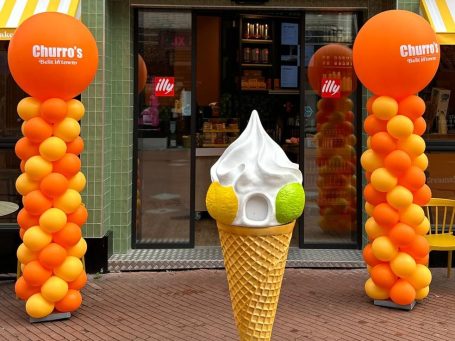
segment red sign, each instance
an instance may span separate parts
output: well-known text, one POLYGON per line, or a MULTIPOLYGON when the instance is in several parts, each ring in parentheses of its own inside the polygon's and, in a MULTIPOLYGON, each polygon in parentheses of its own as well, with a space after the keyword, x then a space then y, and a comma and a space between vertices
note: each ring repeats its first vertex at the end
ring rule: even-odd
POLYGON ((323 78, 321 81, 321 97, 324 98, 340 98, 341 96, 341 80, 337 79, 323 78))
POLYGON ((175 83, 174 77, 154 77, 155 91, 155 96, 169 97, 173 97, 174 95, 175 83))

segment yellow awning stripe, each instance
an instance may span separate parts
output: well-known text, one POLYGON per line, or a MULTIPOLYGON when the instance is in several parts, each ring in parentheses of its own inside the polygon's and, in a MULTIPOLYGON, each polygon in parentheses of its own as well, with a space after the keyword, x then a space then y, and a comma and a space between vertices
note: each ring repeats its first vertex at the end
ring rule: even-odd
POLYGON ((15 30, 21 23, 32 15, 44 12, 58 12, 70 15, 80 20, 80 0, 0 0, 0 40, 10 40, 15 30))
POLYGON ((455 45, 455 0, 421 0, 421 11, 423 15, 429 22, 437 34, 439 44, 451 45, 455 45))

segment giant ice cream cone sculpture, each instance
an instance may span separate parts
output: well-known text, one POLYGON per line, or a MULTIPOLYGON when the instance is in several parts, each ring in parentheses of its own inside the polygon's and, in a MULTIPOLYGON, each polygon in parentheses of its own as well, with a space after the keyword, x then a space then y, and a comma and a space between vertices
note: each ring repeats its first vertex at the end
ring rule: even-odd
POLYGON ((304 193, 302 185, 302 175, 297 164, 291 163, 281 148, 270 138, 261 125, 257 111, 253 111, 249 123, 240 137, 230 145, 211 169, 212 183, 207 194, 206 202, 209 213, 217 222, 224 258, 233 311, 241 340, 270 340, 277 307, 286 260, 295 220, 302 214, 304 203, 304 193))

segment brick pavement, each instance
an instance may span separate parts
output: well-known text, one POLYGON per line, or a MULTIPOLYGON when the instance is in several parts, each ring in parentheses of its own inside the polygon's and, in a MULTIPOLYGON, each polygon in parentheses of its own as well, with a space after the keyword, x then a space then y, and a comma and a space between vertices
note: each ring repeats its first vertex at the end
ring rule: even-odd
MULTIPOLYGON (((104 275, 96 279, 92 277, 84 292, 84 304, 69 320, 36 324, 30 324, 24 310, 24 303, 14 298, 12 281, 0 281, 0 340, 198 340, 238 340, 229 301, 225 272, 221 270, 196 270, 198 271, 118 273, 104 275)), ((433 281, 429 298, 410 312, 396 310, 374 306, 363 292, 363 284, 368 275, 364 269, 349 270, 287 269, 273 334, 273 341, 308 340, 398 340, 402 341, 429 340, 455 340, 455 278, 446 279, 444 269, 433 269, 433 281)))

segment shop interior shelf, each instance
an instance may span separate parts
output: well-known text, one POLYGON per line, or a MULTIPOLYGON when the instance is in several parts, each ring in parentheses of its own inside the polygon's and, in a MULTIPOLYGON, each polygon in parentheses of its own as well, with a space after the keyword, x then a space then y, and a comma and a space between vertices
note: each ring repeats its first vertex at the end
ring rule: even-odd
POLYGON ((255 44, 271 44, 273 42, 272 40, 258 39, 241 39, 242 43, 255 44))
POLYGON ((298 89, 273 89, 268 90, 268 93, 272 95, 296 95, 300 94, 300 90, 298 89))
POLYGON ((205 144, 204 142, 203 147, 226 147, 230 145, 228 144, 205 144))
POLYGON ((272 64, 263 64, 247 63, 242 63, 241 66, 244 67, 264 67, 262 68, 272 67, 272 64))
POLYGON ((241 130, 237 129, 207 129, 203 130, 203 133, 237 133, 241 130))
POLYGON ((242 91, 247 91, 262 92, 267 92, 268 90, 269 89, 261 88, 241 88, 242 91))

